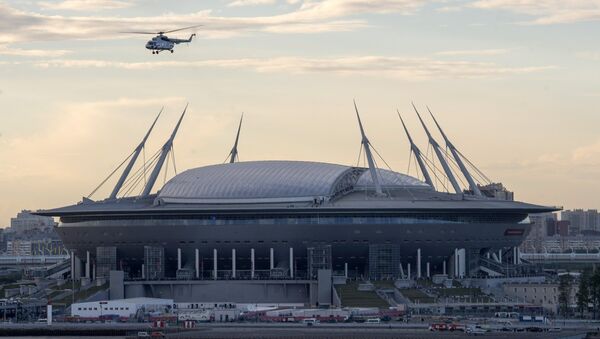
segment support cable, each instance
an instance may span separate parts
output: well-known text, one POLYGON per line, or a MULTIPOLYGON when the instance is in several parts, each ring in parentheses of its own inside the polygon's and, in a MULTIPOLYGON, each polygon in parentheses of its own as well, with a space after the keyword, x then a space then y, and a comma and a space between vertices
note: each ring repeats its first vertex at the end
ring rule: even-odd
POLYGON ((443 180, 439 179, 438 174, 439 173, 445 176, 445 172, 444 172, 435 166, 436 165, 429 159, 424 157, 426 166, 433 172, 435 177, 439 180, 440 185, 449 193, 449 189, 448 189, 447 185, 444 184, 443 180))
POLYGON ((174 144, 171 148, 172 164, 173 162, 174 175, 177 175, 177 169, 175 159, 176 159, 175 157, 174 144))
POLYGON ((127 157, 122 163, 118 165, 118 167, 113 170, 97 187, 87 196, 88 199, 100 189, 123 165, 132 157, 135 152, 135 151, 128 156, 127 157))
POLYGON ((457 150, 458 153, 472 168, 473 169, 489 184, 491 184, 493 182, 481 171, 465 156, 459 151, 457 150))
POLYGON ((412 148, 409 152, 409 158, 407 170, 407 175, 410 175, 410 168, 413 155, 412 148))
POLYGON ((360 162, 363 146, 361 142, 359 149, 359 151, 357 161, 357 165, 355 166, 359 167, 360 166, 360 162))
POLYGON ((145 145, 143 148, 143 166, 144 182, 144 186, 146 183, 146 164, 145 149, 145 145))
MULTIPOLYGON (((166 166, 164 168, 163 187, 166 182, 166 180, 168 172, 170 158, 170 154, 167 154, 166 161, 166 166)), ((172 150, 172 145, 168 152, 170 153, 172 150)))
POLYGON ((132 186, 135 187, 144 177, 145 172, 144 169, 157 161, 158 157, 160 154, 158 151, 152 158, 144 163, 144 165, 137 169, 133 174, 128 177, 120 191, 126 192, 122 197, 126 196, 131 190, 132 186))
MULTIPOLYGON (((132 176, 132 179, 127 185, 122 197, 127 197, 138 185, 143 179, 143 174, 138 172, 137 176, 132 176)), ((158 157, 157 156, 154 160, 149 163, 149 166, 153 164, 157 161, 158 157)))
POLYGON ((144 165, 147 165, 139 168, 132 174, 130 175, 124 183, 124 185, 126 185, 132 181, 135 180, 134 177, 141 174, 144 169, 147 168, 149 163, 154 161, 154 159, 158 157, 160 155, 160 151, 159 149, 151 158, 151 159, 145 162, 144 165))
MULTIPOLYGON (((123 194, 122 197, 125 197, 129 195, 138 185, 143 179, 143 174, 138 172, 137 176, 132 176, 132 180, 126 186, 123 194)), ((156 158, 151 162, 148 164, 150 165, 154 164, 157 160, 159 158, 156 158)))

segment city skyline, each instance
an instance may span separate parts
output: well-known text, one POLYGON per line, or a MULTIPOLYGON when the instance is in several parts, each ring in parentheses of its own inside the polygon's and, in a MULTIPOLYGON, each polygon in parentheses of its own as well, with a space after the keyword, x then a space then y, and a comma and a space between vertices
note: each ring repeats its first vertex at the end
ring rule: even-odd
MULTIPOLYGON (((369 139, 395 171, 407 172, 409 146, 395 111, 399 109, 420 148, 427 150, 426 138, 411 107, 412 100, 423 112, 428 104, 454 144, 494 181, 504 183, 517 200, 575 208, 600 208, 600 169, 600 116, 594 110, 600 100, 598 89, 600 50, 595 45, 600 9, 599 1, 526 1, 504 0, 453 1, 374 0, 368 1, 277 1, 273 0, 181 2, 171 7, 155 1, 68 0, 60 1, 0 1, 0 73, 6 81, 0 82, 0 102, 5 109, 0 118, 0 226, 7 226, 18 211, 72 204, 84 197, 133 150, 162 106, 166 109, 150 139, 145 155, 149 157, 166 139, 187 101, 191 105, 174 145, 178 171, 223 162, 231 148, 241 112, 245 113, 239 148, 240 161, 273 159, 310 160, 355 165, 361 140, 351 102, 356 99, 369 139), (168 29, 200 23, 206 26, 194 31, 198 39, 188 46, 179 45, 173 54, 165 53, 155 56, 143 48, 147 36, 125 35, 118 31, 168 29)), ((109 195, 104 189, 95 199, 109 195)), ((187 31, 173 36, 187 37, 187 31)))

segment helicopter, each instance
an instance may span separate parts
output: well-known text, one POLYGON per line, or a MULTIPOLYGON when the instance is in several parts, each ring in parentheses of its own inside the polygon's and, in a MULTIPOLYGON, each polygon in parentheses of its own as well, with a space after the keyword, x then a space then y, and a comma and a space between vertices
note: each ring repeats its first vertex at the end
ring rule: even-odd
POLYGON ((158 54, 162 51, 169 51, 173 54, 175 45, 182 43, 190 43, 196 35, 195 33, 190 35, 191 36, 187 39, 168 38, 165 34, 199 27, 204 25, 197 25, 167 31, 153 32, 141 32, 137 31, 127 32, 123 32, 121 33, 142 34, 155 34, 157 35, 146 43, 145 47, 153 52, 151 54, 158 54))

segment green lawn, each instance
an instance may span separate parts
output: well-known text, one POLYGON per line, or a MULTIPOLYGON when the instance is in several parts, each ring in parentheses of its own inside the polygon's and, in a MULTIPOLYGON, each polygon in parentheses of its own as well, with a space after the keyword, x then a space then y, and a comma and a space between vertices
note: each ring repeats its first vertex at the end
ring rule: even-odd
POLYGON ((434 303, 436 299, 430 296, 418 289, 399 289, 403 296, 409 299, 414 303, 434 303))
MULTIPOLYGON (((104 290, 108 288, 108 283, 107 283, 100 286, 94 286, 82 291, 77 291, 75 294, 75 298, 74 298, 76 302, 83 300, 84 300, 99 291, 104 290)), ((66 306, 70 305, 72 300, 72 294, 69 294, 69 295, 62 299, 54 301, 53 303, 58 304, 63 304, 66 306)))
POLYGON ((375 287, 379 289, 382 288, 395 288, 394 281, 392 280, 382 280, 378 281, 371 281, 375 287))
POLYGON ((336 290, 341 300, 342 305, 345 307, 372 307, 385 308, 389 307, 389 304, 378 296, 374 291, 358 291, 358 282, 349 282, 344 285, 335 285, 336 290))

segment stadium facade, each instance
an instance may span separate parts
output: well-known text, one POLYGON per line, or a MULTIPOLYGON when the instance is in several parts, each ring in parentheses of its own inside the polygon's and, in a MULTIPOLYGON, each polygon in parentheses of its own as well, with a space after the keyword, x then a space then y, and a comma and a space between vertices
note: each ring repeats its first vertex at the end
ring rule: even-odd
MULTIPOLYGON (((436 190, 431 179, 431 168, 406 131, 416 160, 422 172, 425 181, 397 172, 377 168, 357 110, 365 159, 369 166, 362 167, 309 161, 236 161, 239 132, 227 163, 194 168, 176 175, 154 194, 150 193, 168 155, 185 111, 168 141, 150 162, 154 167, 140 196, 117 198, 117 193, 127 184, 133 165, 150 132, 132 154, 130 161, 109 198, 101 201, 83 200, 80 204, 36 212, 41 215, 60 217, 58 232, 64 243, 86 267, 80 274, 88 277, 112 270, 124 270, 126 279, 162 279, 175 278, 189 280, 212 279, 316 279, 316 269, 329 269, 340 275, 373 278, 423 277, 427 275, 445 273, 451 276, 498 275, 521 263, 516 248, 530 231, 529 214, 553 211, 557 208, 514 201, 497 185, 478 185, 467 169, 462 157, 441 131, 451 152, 437 153, 447 181, 454 186, 458 174, 464 175, 469 186, 451 193, 436 190)), ((427 129, 433 147, 440 149, 427 129)))

